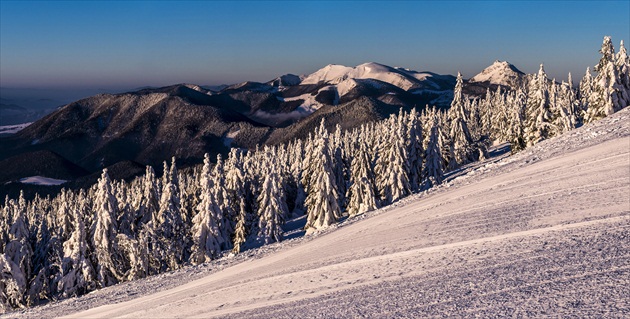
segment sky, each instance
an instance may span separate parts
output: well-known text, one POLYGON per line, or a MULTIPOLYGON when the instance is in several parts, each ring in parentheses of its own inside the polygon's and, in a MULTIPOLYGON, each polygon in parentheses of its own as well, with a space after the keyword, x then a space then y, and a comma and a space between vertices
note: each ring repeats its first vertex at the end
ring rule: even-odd
POLYGON ((581 78, 586 68, 597 63, 603 35, 611 36, 617 50, 620 40, 630 41, 630 1, 538 1, 528 2, 506 1, 399 1, 332 1, 226 2, 204 1, 0 1, 0 88, 86 89, 110 90, 187 83, 206 85, 230 84, 248 80, 264 82, 286 73, 309 74, 329 64, 357 65, 369 61, 421 71, 430 71, 442 74, 455 74, 459 71, 468 79, 496 60, 507 60, 526 73, 535 73, 542 62, 549 76, 564 80, 571 71, 575 80, 581 78))

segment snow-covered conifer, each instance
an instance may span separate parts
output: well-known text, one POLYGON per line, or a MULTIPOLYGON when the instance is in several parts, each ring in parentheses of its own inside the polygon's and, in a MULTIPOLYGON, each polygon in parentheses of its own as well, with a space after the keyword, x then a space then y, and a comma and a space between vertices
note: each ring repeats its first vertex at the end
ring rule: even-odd
MULTIPOLYGON (((375 185, 373 168, 368 156, 368 152, 366 144, 364 142, 360 142, 360 146, 354 155, 351 166, 351 173, 350 186, 348 190, 349 196, 348 194, 349 202, 347 211, 350 216, 361 214, 378 208, 377 199, 377 191, 375 185)), ((423 161, 421 157, 419 161, 423 161)))
POLYGON ((185 244, 184 240, 185 230, 180 210, 180 195, 178 187, 177 169, 175 162, 175 158, 173 158, 171 166, 167 171, 167 177, 163 178, 164 183, 157 216, 158 225, 155 225, 157 234, 161 242, 158 254, 163 263, 163 270, 170 269, 176 269, 180 267, 184 256, 184 250, 185 244))
POLYGON ((258 198, 258 214, 259 218, 258 229, 258 241, 264 244, 268 244, 274 242, 278 242, 282 240, 282 231, 281 227, 284 223, 284 218, 289 212, 285 200, 286 200, 280 185, 280 178, 276 172, 277 168, 277 164, 272 159, 268 164, 268 169, 263 181, 261 192, 258 198))
POLYGON ((593 82, 593 91, 588 100, 588 109, 585 116, 585 123, 589 123, 607 116, 615 112, 628 105, 628 93, 620 86, 619 69, 615 63, 616 57, 610 36, 605 36, 600 52, 602 56, 597 66, 595 66, 595 71, 598 73, 593 82))
POLYGON ((341 216, 338 204, 338 192, 335 180, 332 156, 329 143, 329 137, 322 120, 316 137, 313 142, 314 146, 311 154, 308 159, 306 170, 304 177, 307 178, 306 187, 307 197, 305 202, 307 209, 307 220, 305 228, 307 232, 320 229, 325 228, 336 222, 341 216))
POLYGON ((206 153, 204 157, 204 163, 201 175, 200 186, 200 191, 201 201, 197 208, 197 213, 193 219, 191 231, 193 245, 191 249, 190 262, 194 264, 202 263, 216 258, 221 249, 222 239, 219 227, 219 223, 222 218, 222 214, 214 198, 213 183, 211 173, 211 165, 209 155, 206 153))
POLYGON ((449 165, 449 167, 456 167, 478 160, 479 153, 469 131, 467 122, 469 117, 469 113, 465 106, 464 96, 462 91, 463 85, 462 75, 458 73, 454 94, 454 98, 449 109, 450 124, 450 136, 454 154, 453 165, 449 165))
MULTIPOLYGON (((422 176, 422 169, 423 155, 424 151, 422 146, 423 142, 422 126, 419 121, 418 114, 415 109, 412 109, 408 117, 406 126, 407 151, 409 174, 409 183, 412 191, 416 191, 421 188, 422 176)), ((364 143, 361 143, 361 147, 364 147, 364 143)))
POLYGON ((441 136, 440 122, 438 118, 434 117, 432 121, 432 125, 429 136, 429 141, 425 151, 425 160, 423 173, 424 181, 423 189, 428 189, 443 182, 445 166, 444 165, 444 160, 442 157, 441 147, 442 149, 440 134, 441 136))
POLYGON ((74 227, 70 238, 63 243, 63 257, 61 265, 61 279, 58 284, 58 291, 65 297, 74 296, 78 296, 95 289, 97 281, 95 272, 89 259, 89 250, 85 225, 82 218, 80 210, 75 210, 73 218, 74 227))
POLYGON ((530 82, 525 117, 525 132, 527 145, 531 146, 543 140, 554 136, 558 134, 558 129, 553 123, 555 119, 553 114, 550 109, 551 105, 549 97, 549 81, 547 77, 542 64, 541 64, 538 74, 534 76, 530 82))
POLYGON ((112 192, 111 182, 106 168, 104 169, 98 183, 97 191, 95 195, 94 204, 94 220, 92 228, 92 246, 94 250, 93 254, 94 262, 96 266, 97 278, 100 287, 106 287, 111 285, 117 283, 120 277, 115 259, 117 256, 116 245, 117 227, 115 218, 118 205, 115 197, 112 192))
POLYGON ((396 128, 395 117, 389 118, 389 129, 387 133, 387 139, 383 140, 379 148, 379 153, 375 167, 375 179, 381 202, 384 205, 394 202, 409 194, 411 188, 409 184, 407 154, 406 146, 402 142, 402 138, 399 132, 396 128))

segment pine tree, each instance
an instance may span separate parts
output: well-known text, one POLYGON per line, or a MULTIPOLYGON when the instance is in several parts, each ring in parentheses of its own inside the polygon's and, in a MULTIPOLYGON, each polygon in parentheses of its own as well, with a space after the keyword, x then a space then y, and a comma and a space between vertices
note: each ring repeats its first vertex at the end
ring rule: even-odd
POLYGON ((284 194, 281 188, 278 174, 276 173, 277 165, 273 160, 268 163, 269 169, 264 179, 261 192, 258 199, 258 214, 259 218, 258 231, 258 240, 264 244, 268 244, 274 242, 278 242, 282 240, 282 231, 281 227, 284 223, 284 216, 287 216, 289 212, 285 202, 284 194))
POLYGON ((245 202, 242 197, 239 202, 239 206, 237 218, 237 223, 235 227, 235 231, 233 243, 233 253, 240 253, 244 248, 247 238, 249 234, 247 225, 249 218, 247 211, 245 207, 245 202))
POLYGON ((97 278, 99 287, 106 287, 114 284, 118 282, 120 277, 115 259, 117 255, 115 239, 117 234, 117 227, 115 218, 118 205, 115 197, 112 192, 111 181, 105 168, 98 182, 98 186, 94 202, 94 223, 92 227, 92 244, 94 263, 96 266, 97 278))
MULTIPOLYGON (((349 202, 347 211, 350 216, 361 214, 378 208, 377 199, 377 193, 375 185, 373 168, 367 154, 368 153, 366 144, 364 142, 360 142, 361 145, 354 155, 351 166, 351 173, 350 186, 348 190, 349 196, 348 194, 349 202)), ((419 161, 423 161, 421 157, 419 161)))
POLYGON ((434 117, 432 121, 432 126, 430 130, 429 141, 425 153, 425 161, 423 175, 425 179, 424 182, 423 189, 428 189, 441 183, 444 178, 444 171, 445 169, 441 151, 441 141, 440 134, 441 136, 440 122, 438 118, 434 117))
POLYGON ((584 123, 584 118, 585 118, 589 103, 589 99, 593 92, 593 79, 591 74, 590 67, 587 67, 586 72, 579 85, 579 114, 580 122, 584 123))
POLYGON ((467 122, 469 117, 469 113, 465 106, 465 99, 462 91, 463 87, 463 82, 462 75, 458 72, 457 80, 454 92, 454 97, 449 110, 449 114, 451 125, 450 135, 454 156, 454 165, 450 165, 449 167, 454 168, 477 160, 479 153, 469 131, 467 122))
POLYGON ((204 164, 201 175, 200 186, 200 191, 201 201, 197 209, 197 213, 193 219, 193 225, 191 231, 193 244, 191 249, 190 262, 194 264, 199 264, 213 259, 217 257, 221 250, 222 239, 219 227, 219 223, 222 218, 220 210, 214 198, 213 183, 211 173, 211 164, 207 152, 204 157, 204 164))
MULTIPOLYGON (((418 114, 415 109, 412 109, 408 117, 408 120, 406 124, 407 154, 408 158, 409 180, 411 191, 416 191, 420 190, 422 181, 422 169, 423 155, 424 151, 422 145, 423 142, 422 127, 419 121, 418 114)), ((364 146, 362 142, 361 144, 362 148, 364 146)))
POLYGON ((74 210, 74 229, 70 238, 63 243, 63 257, 61 267, 61 279, 58 284, 58 291, 61 292, 63 297, 78 296, 93 290, 96 288, 96 275, 88 256, 89 251, 85 226, 79 210, 74 210))
POLYGON ((18 265, 17 265, 4 254, 0 254, 0 312, 5 312, 14 308, 24 308, 25 304, 23 297, 26 290, 27 280, 23 275, 18 265))
POLYGON ((183 255, 185 244, 184 240, 185 230, 181 214, 180 195, 178 187, 178 183, 177 170, 175 162, 175 158, 173 158, 171 166, 167 173, 167 177, 163 178, 164 182, 157 218, 156 232, 161 242, 158 252, 160 259, 163 263, 162 270, 179 268, 185 255, 183 255))
MULTIPOLYGON (((26 305, 24 294, 27 288, 28 280, 31 276, 33 251, 29 241, 29 235, 26 217, 26 212, 27 206, 24 200, 23 192, 20 192, 20 197, 17 205, 12 202, 13 211, 12 215, 13 221, 8 233, 8 237, 9 241, 6 245, 3 256, 7 260, 0 260, 0 268, 9 269, 12 273, 8 275, 3 275, 3 281, 6 281, 5 286, 9 289, 15 289, 7 294, 15 294, 11 297, 7 297, 7 302, 15 307, 22 307, 26 305)), ((0 303, 4 303, 4 300, 0 300, 0 303)))
POLYGON ((595 71, 598 73, 593 82, 593 91, 588 100, 588 109, 585 116, 585 123, 590 123, 594 121, 610 115, 628 105, 629 101, 627 92, 620 84, 619 73, 619 69, 615 63, 616 57, 612 43, 611 38, 607 35, 604 39, 600 52, 602 56, 597 66, 595 66, 595 71))
POLYGON ((629 105, 630 105, 630 59, 625 48, 623 39, 621 40, 619 52, 617 54, 615 58, 615 64, 618 71, 618 78, 617 85, 619 92, 620 100, 624 100, 623 101, 620 106, 620 109, 629 105))
POLYGON ((335 180, 333 164, 329 142, 329 138, 322 119, 314 144, 314 148, 308 159, 306 171, 304 177, 308 179, 305 181, 307 196, 305 203, 307 208, 307 220, 305 228, 307 232, 325 228, 336 222, 341 216, 338 204, 338 192, 335 180))
POLYGON ((509 96, 506 106, 508 107, 508 129, 506 139, 510 144, 512 154, 514 154, 526 147, 523 124, 523 114, 526 98, 525 94, 520 90, 509 96))
POLYGON ((221 211, 219 223, 219 230, 222 237, 220 241, 222 250, 231 249, 232 242, 231 238, 234 232, 235 221, 235 217, 229 202, 230 199, 226 187, 225 172, 221 155, 217 154, 217 160, 212 173, 214 198, 219 210, 221 211))
POLYGON ((525 132, 527 145, 531 146, 545 139, 555 136, 558 132, 557 128, 553 123, 555 119, 552 112, 549 97, 549 90, 548 79, 541 63, 538 74, 534 76, 530 84, 529 88, 525 118, 525 132))
POLYGON ((402 142, 402 137, 396 125, 396 118, 391 117, 389 121, 389 129, 386 134, 387 138, 382 142, 378 150, 379 152, 375 167, 375 179, 381 202, 382 205, 386 205, 402 198, 410 193, 410 188, 408 174, 408 159, 405 146, 402 142))

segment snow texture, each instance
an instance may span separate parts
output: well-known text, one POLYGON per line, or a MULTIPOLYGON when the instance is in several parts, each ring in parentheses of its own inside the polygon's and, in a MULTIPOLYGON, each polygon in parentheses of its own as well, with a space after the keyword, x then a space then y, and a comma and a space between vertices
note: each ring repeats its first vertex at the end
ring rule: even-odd
POLYGON ((81 297, 10 313, 10 317, 43 318, 62 316, 73 318, 123 318, 191 317, 259 318, 444 317, 544 317, 550 314, 561 317, 630 317, 630 245, 628 241, 630 231, 630 109, 626 108, 602 120, 539 143, 513 156, 495 154, 486 161, 473 163, 451 173, 440 186, 408 197, 387 207, 344 220, 322 231, 221 258, 211 262, 105 288, 81 297))
POLYGON ((26 177, 19 180, 21 183, 26 184, 49 186, 60 185, 67 182, 67 180, 53 179, 53 178, 38 176, 32 176, 30 177, 26 177))
POLYGON ((26 123, 14 125, 0 126, 0 134, 14 134, 20 131, 33 123, 31 122, 27 123, 26 123))

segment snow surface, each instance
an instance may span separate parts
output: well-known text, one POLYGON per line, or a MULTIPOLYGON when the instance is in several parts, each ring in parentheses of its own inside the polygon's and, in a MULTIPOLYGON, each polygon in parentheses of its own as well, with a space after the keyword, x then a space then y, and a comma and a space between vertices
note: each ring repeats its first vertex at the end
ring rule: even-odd
POLYGON ((18 124, 14 125, 0 126, 0 134, 14 134, 20 131, 33 123, 31 122, 27 122, 29 123, 18 124))
POLYGON ((26 184, 49 186, 60 185, 68 181, 67 180, 53 179, 53 178, 38 176, 32 176, 30 177, 26 177, 19 180, 21 183, 26 184))
POLYGON ((240 132, 240 128, 235 130, 234 130, 227 133, 225 137, 223 138, 223 142, 225 146, 230 147, 234 139, 240 132))
POLYGON ((257 318, 402 317, 413 318, 436 317, 630 317, 630 211, 630 107, 605 119, 546 141, 513 156, 496 154, 487 161, 467 166, 449 175, 445 183, 429 191, 416 194, 392 205, 342 222, 324 231, 247 251, 236 256, 227 256, 213 262, 103 289, 84 296, 8 314, 12 317, 45 318, 66 315, 70 318, 138 318, 193 317, 257 318))

